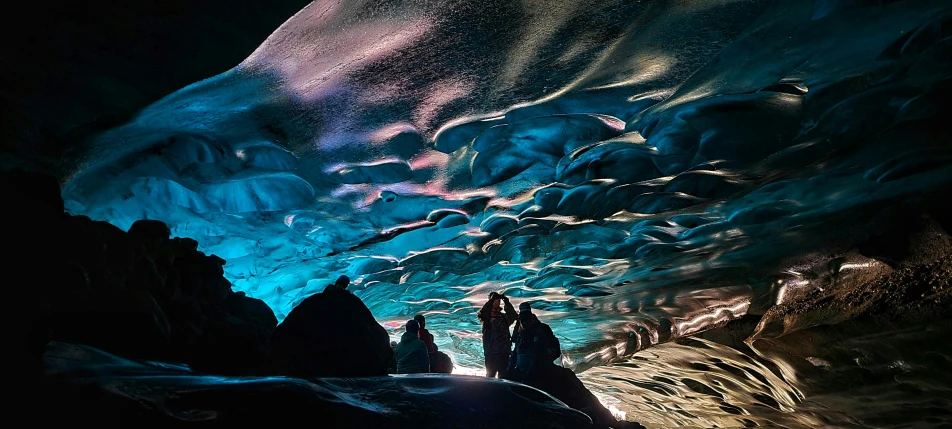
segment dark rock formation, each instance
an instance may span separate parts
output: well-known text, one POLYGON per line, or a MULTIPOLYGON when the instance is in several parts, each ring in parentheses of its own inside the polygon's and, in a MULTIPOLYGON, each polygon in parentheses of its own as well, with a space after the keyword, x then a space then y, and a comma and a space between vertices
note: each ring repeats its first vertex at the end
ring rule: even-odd
POLYGON ((386 375, 392 355, 387 332, 374 318, 370 311, 362 301, 347 290, 333 289, 310 296, 301 302, 274 331, 272 347, 272 369, 280 374, 303 377, 335 377, 380 376, 386 375))
POLYGON ((3 224, 15 226, 9 244, 17 247, 4 272, 21 272, 35 275, 32 284, 17 284, 10 288, 13 300, 31 304, 17 309, 15 333, 27 335, 20 344, 26 344, 25 365, 37 369, 44 344, 50 340, 90 345, 128 358, 185 362, 196 370, 224 374, 262 373, 267 362, 271 331, 278 324, 274 314, 264 302, 232 291, 230 283, 223 277, 223 260, 214 255, 208 256, 197 250, 197 243, 192 239, 170 238, 170 230, 164 223, 153 220, 138 220, 126 233, 108 223, 65 214, 56 180, 49 176, 13 171, 0 174, 0 198, 17 209, 3 212, 3 224))

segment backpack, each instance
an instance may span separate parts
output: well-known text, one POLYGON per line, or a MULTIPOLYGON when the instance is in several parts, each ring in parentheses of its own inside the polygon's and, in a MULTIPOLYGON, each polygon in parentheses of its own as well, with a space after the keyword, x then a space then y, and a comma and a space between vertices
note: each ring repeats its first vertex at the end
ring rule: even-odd
MULTIPOLYGON (((544 356, 535 356, 535 360, 542 361, 551 362, 561 357, 561 349, 559 340, 548 325, 540 322, 536 322, 540 324, 536 329, 534 336, 539 337, 541 341, 545 342, 544 356)), ((522 332, 512 339, 516 346, 513 347, 510 360, 510 366, 515 365, 517 353, 522 346, 523 341, 530 340, 522 332)))
POLYGON ((547 361, 552 361, 556 359, 561 357, 562 354, 559 340, 548 325, 543 324, 544 328, 545 327, 543 335, 546 337, 547 344, 545 349, 547 361))

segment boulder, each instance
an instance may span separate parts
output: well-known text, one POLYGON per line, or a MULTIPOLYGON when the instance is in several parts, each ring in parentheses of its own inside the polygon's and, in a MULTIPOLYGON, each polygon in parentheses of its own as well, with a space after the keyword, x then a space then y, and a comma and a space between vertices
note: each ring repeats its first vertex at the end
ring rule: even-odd
POLYGON ((275 328, 272 338, 271 368, 276 374, 304 377, 349 377, 386 375, 392 353, 387 332, 376 320, 366 305, 349 291, 333 289, 306 298, 290 312, 283 322, 275 328))
POLYGON ((221 306, 214 311, 201 329, 196 344, 192 347, 194 351, 187 360, 193 370, 209 373, 237 375, 261 375, 267 373, 270 354, 271 335, 277 324, 277 320, 272 310, 261 300, 248 297, 242 292, 235 293, 229 291, 221 306))
POLYGON ((270 332, 276 328, 278 321, 270 307, 262 300, 246 296, 244 292, 236 292, 228 294, 222 306, 229 314, 249 323, 266 328, 270 332))

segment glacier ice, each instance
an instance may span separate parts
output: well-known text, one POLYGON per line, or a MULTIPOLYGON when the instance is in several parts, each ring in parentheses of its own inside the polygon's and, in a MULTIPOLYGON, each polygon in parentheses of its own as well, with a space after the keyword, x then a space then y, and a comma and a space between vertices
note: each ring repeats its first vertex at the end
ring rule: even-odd
POLYGON ((438 7, 416 0, 390 4, 314 2, 288 21, 238 67, 185 88, 144 109, 128 123, 98 135, 90 158, 63 189, 69 210, 126 228, 139 218, 164 220, 176 235, 196 238, 202 250, 226 258, 225 273, 236 289, 266 301, 282 320, 296 304, 343 273, 354 279, 351 288, 394 336, 405 319, 423 313, 440 349, 452 354, 461 369, 482 366, 476 311, 492 290, 529 302, 562 339, 565 364, 581 369, 769 309, 818 284, 789 273, 792 266, 820 264, 868 237, 881 207, 933 200, 952 185, 952 157, 940 143, 949 133, 934 122, 949 90, 949 40, 942 16, 951 8, 941 2, 756 1, 634 2, 555 2, 545 14, 527 5, 466 0, 438 7))

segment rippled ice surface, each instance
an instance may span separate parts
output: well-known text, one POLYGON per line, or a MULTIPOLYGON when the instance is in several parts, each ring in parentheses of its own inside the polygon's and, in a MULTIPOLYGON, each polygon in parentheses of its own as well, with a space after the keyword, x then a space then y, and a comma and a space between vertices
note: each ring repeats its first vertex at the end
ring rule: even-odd
POLYGON ((793 413, 802 397, 795 385, 775 374, 766 366, 754 358, 729 347, 704 340, 692 340, 687 342, 667 343, 642 353, 624 362, 593 368, 583 373, 579 378, 619 417, 631 418, 649 427, 745 427, 774 424, 787 427, 816 426, 818 421, 807 413, 793 413))
POLYGON ((617 416, 639 421, 648 427, 688 427, 692 428, 731 427, 825 427, 848 428, 888 427, 921 428, 948 427, 952 398, 952 379, 948 370, 952 357, 952 349, 944 339, 949 333, 949 322, 940 322, 929 326, 891 330, 881 325, 820 330, 783 342, 768 342, 755 347, 758 351, 731 347, 704 339, 686 339, 658 346, 619 363, 593 368, 581 374, 580 378, 617 416))
POLYGON ((952 71, 948 1, 830 1, 550 2, 542 4, 459 0, 435 4, 408 0, 388 3, 316 1, 291 18, 238 67, 185 88, 148 107, 127 124, 100 135, 63 192, 70 211, 127 227, 138 218, 160 219, 227 261, 225 272, 236 288, 268 302, 281 320, 300 301, 344 273, 355 279, 352 289, 395 336, 405 320, 420 312, 463 372, 477 372, 482 365, 476 311, 491 291, 506 291, 516 305, 527 299, 563 341, 563 364, 580 371, 639 351, 631 367, 594 368, 583 374, 608 396, 613 385, 633 413, 680 406, 657 423, 710 425, 742 422, 754 402, 784 411, 798 395, 796 385, 723 348, 648 347, 691 336, 746 315, 761 320, 748 334, 765 341, 862 315, 890 285, 868 290, 869 300, 849 292, 949 250, 937 244, 925 255, 906 250, 926 223, 946 239, 952 166, 946 109, 952 71), (699 362, 722 374, 721 386, 686 369, 699 362), (724 403, 678 396, 692 387, 721 394, 724 403), (761 387, 713 361, 765 377, 761 387), (638 363, 645 353, 657 353, 650 365, 638 363))

